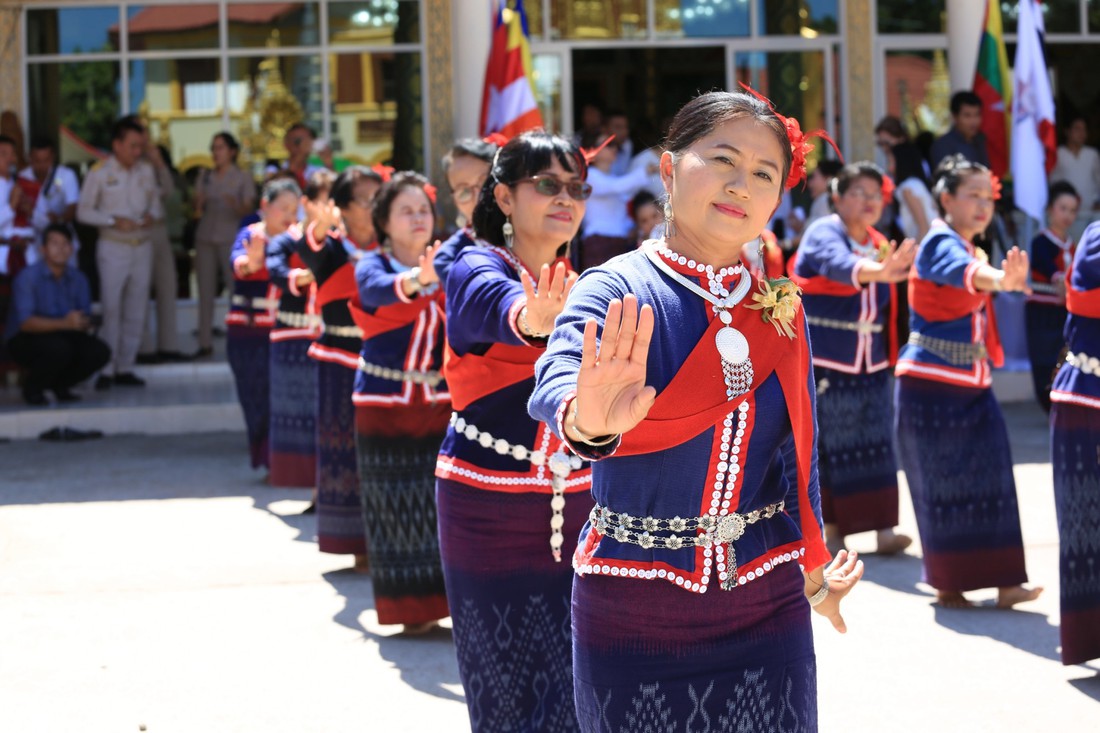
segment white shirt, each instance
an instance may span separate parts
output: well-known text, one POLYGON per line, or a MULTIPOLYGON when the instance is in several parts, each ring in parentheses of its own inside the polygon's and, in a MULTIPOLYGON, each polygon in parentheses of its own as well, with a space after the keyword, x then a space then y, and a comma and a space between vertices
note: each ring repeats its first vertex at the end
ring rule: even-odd
POLYGON ((925 184, 917 178, 910 177, 897 186, 894 198, 897 200, 900 220, 899 226, 906 237, 918 238, 920 234, 915 218, 902 193, 908 191, 918 198, 924 215, 926 224, 930 226, 932 222, 939 217, 933 198, 925 184))
MULTIPOLYGON (((658 166, 660 161, 660 154, 656 149, 648 148, 633 156, 628 173, 639 169, 647 171, 650 165, 658 166)), ((659 170, 651 174, 647 173, 647 182, 643 188, 660 201, 666 194, 659 170)))
POLYGON ((645 186, 649 177, 644 168, 632 171, 622 176, 615 176, 594 168, 589 168, 586 181, 594 187, 592 194, 588 201, 583 226, 584 236, 595 235, 624 238, 629 237, 634 225, 628 211, 627 205, 634 195, 645 186))
MULTIPOLYGON (((68 207, 79 203, 80 187, 76 174, 66 166, 57 165, 53 171, 53 179, 48 192, 45 190, 48 183, 43 183, 36 202, 32 217, 32 224, 36 232, 36 242, 41 245, 42 231, 50 224, 49 214, 61 215, 68 207)), ((28 166, 18 173, 20 178, 30 181, 37 181, 31 168, 28 166)), ((74 253, 74 262, 80 246, 74 231, 73 237, 74 253)))
POLYGON ((1093 206, 1100 197, 1100 155, 1095 147, 1084 146, 1076 155, 1065 146, 1058 146, 1057 163, 1050 176, 1050 182, 1066 181, 1072 184, 1081 198, 1081 214, 1091 215, 1093 206))

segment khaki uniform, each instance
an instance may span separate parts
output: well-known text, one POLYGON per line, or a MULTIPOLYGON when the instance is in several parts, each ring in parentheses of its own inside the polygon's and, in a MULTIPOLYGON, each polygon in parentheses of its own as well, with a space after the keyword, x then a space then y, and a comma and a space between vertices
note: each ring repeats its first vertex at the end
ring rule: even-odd
MULTIPOLYGON (((157 351, 178 352, 179 346, 177 316, 178 302, 178 277, 176 263, 167 223, 163 220, 150 227, 152 250, 152 283, 155 302, 156 322, 156 334, 155 349, 151 337, 144 339, 140 353, 157 351)), ((155 170, 158 188, 162 203, 175 190, 175 183, 167 166, 155 170)))
POLYGON ((100 297, 103 313, 101 336, 111 349, 112 359, 104 368, 104 374, 113 375, 132 371, 142 334, 150 289, 153 262, 152 227, 126 232, 121 231, 112 225, 114 218, 122 217, 137 221, 148 215, 158 223, 165 217, 155 173, 151 164, 142 160, 125 170, 112 155, 101 167, 90 172, 85 180, 78 205, 77 218, 85 224, 98 227, 100 234, 97 246, 97 263, 100 280, 100 297))

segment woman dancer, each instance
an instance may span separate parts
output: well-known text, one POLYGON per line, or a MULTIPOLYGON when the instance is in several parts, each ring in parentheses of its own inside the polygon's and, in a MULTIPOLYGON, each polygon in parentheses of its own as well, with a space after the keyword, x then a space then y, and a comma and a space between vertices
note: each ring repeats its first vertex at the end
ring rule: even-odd
POLYGON ((945 159, 936 170, 934 188, 943 220, 936 220, 917 251, 915 271, 909 282, 910 338, 899 355, 896 373, 896 426, 899 455, 911 492, 923 550, 924 580, 935 589, 939 604, 955 608, 971 606, 963 591, 998 586, 998 606, 1006 608, 1038 597, 1042 589, 1025 589, 1022 584, 1027 580, 1009 441, 1003 417, 991 389, 991 367, 1004 363, 990 295, 994 291, 1025 291, 1028 272, 1028 256, 1014 247, 997 270, 971 242, 990 222, 999 185, 986 167, 957 155, 945 159))
POLYGON ((1051 186, 1048 197, 1047 214, 1047 227, 1032 240, 1030 258, 1032 291, 1025 305, 1025 314, 1028 351, 1036 397, 1043 409, 1049 412, 1051 382, 1064 346, 1063 329, 1067 317, 1065 276, 1074 253, 1074 246, 1069 233, 1075 222, 1081 201, 1071 184, 1060 181, 1051 186))
POLYGON ((405 634, 424 633, 449 614, 439 554, 433 476, 435 460, 450 412, 450 397, 441 376, 444 337, 443 294, 432 265, 434 250, 430 246, 435 214, 427 179, 418 174, 404 171, 393 176, 374 198, 372 220, 381 248, 363 256, 354 268, 359 296, 351 305, 352 315, 364 334, 354 386, 355 434, 364 516, 370 544, 375 606, 379 624, 403 624, 405 634))
POLYGON ((252 468, 269 467, 270 380, 269 376, 270 338, 279 296, 278 288, 270 282, 265 260, 267 246, 271 239, 284 233, 295 222, 297 202, 300 192, 295 182, 276 178, 265 185, 261 195, 261 221, 242 228, 231 249, 231 259, 234 281, 229 310, 226 317, 227 331, 227 357, 234 376, 238 395, 244 414, 249 443, 252 468))
POLYGON ((350 299, 357 297, 354 270, 355 262, 377 245, 370 215, 374 197, 383 183, 381 173, 359 166, 352 166, 341 173, 333 183, 328 215, 319 212, 317 221, 307 228, 304 245, 299 248, 300 257, 314 275, 317 285, 316 301, 323 320, 322 335, 309 349, 309 355, 317 361, 317 508, 319 549, 323 552, 355 555, 355 569, 365 572, 367 568, 367 547, 360 494, 355 446, 352 394, 363 334, 353 320, 348 305, 350 299), (342 230, 332 228, 342 222, 342 230))
POLYGON ((844 166, 832 180, 834 214, 815 221, 804 233, 792 266, 792 279, 802 290, 813 346, 814 377, 817 385, 818 446, 822 512, 829 551, 836 552, 844 545, 845 535, 874 530, 877 536, 877 552, 893 555, 911 545, 910 537, 893 532, 898 522, 897 464, 893 444, 893 400, 890 368, 897 358, 897 297, 895 283, 907 280, 915 251, 915 241, 907 239, 897 248, 872 226, 882 215, 884 173, 871 162, 862 162, 844 166))
POLYGON ((1100 552, 1096 542, 1096 529, 1100 524, 1100 457, 1096 454, 1100 439, 1100 262, 1100 223, 1093 223, 1085 232, 1073 262, 1072 273, 1066 282, 1069 316, 1065 330, 1070 352, 1055 379, 1051 397, 1052 456, 1055 495, 1060 539, 1060 592, 1062 660, 1066 666, 1100 658, 1100 590, 1095 581, 1100 552))
POLYGON ((447 294, 449 348, 446 371, 456 413, 443 444, 436 473, 441 543, 459 665, 474 733, 502 731, 576 731, 573 698, 569 604, 572 575, 569 561, 589 508, 590 470, 566 449, 549 424, 528 417, 525 405, 534 385, 534 366, 577 275, 570 273, 562 246, 573 239, 584 215, 588 194, 585 159, 571 143, 545 133, 527 133, 504 145, 481 192, 473 221, 481 237, 478 246, 465 250, 452 267, 447 294))
POLYGON ((437 249, 434 260, 434 267, 440 282, 444 286, 451 265, 462 250, 474 244, 476 235, 471 224, 479 193, 489 175, 491 164, 499 146, 506 141, 502 136, 496 134, 482 140, 466 139, 458 141, 443 159, 443 169, 452 194, 452 199, 458 211, 458 231, 437 249))
POLYGON ((311 487, 316 485, 316 368, 307 354, 311 344, 320 334, 320 318, 315 309, 315 288, 313 275, 305 266, 298 254, 304 235, 304 229, 318 220, 320 210, 326 209, 334 174, 321 169, 310 176, 300 204, 306 213, 306 219, 272 241, 268 249, 266 265, 271 280, 281 291, 275 326, 271 333, 270 402, 271 428, 270 432, 271 452, 270 482, 273 486, 292 487, 311 487))
POLYGON ((537 384, 529 406, 534 417, 550 424, 580 453, 597 459, 591 480, 596 503, 573 560, 578 575, 573 588, 574 672, 579 721, 582 731, 642 730, 651 719, 678 730, 706 720, 717 730, 817 731, 816 668, 809 614, 811 605, 844 631, 839 603, 863 572, 855 556, 842 552, 824 575, 829 558, 821 533, 815 450, 814 392, 807 332, 794 287, 785 281, 754 281, 738 262, 742 246, 758 236, 778 206, 783 190, 804 177, 804 140, 796 121, 779 117, 765 101, 744 93, 711 92, 691 100, 673 119, 660 167, 671 205, 665 237, 587 274, 577 282, 536 369, 537 384))

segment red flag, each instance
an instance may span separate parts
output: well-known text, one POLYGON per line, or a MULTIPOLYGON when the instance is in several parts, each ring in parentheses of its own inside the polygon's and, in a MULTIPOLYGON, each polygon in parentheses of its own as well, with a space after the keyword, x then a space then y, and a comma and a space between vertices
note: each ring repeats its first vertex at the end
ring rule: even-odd
POLYGON ((510 138, 525 131, 544 126, 534 94, 531 56, 528 38, 527 19, 522 0, 513 0, 510 8, 502 0, 495 19, 483 95, 481 122, 481 131, 483 136, 498 132, 510 138))
POLYGON ((982 130, 986 139, 991 171, 998 176, 1004 176, 1008 168, 1011 97, 1012 92, 1007 55, 1004 43, 1002 20, 999 0, 987 0, 984 28, 980 40, 978 59, 973 88, 975 93, 982 99, 982 130))

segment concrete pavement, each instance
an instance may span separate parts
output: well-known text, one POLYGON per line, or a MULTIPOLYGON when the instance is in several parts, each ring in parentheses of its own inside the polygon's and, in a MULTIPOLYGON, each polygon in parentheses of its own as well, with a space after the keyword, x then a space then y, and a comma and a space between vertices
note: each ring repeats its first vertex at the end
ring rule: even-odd
MULTIPOLYGON (((247 468, 243 434, 228 433, 179 436, 126 436, 79 444, 12 442, 0 449, 0 732, 175 732, 262 733, 347 731, 439 733, 468 730, 449 630, 421 639, 404 639, 376 623, 369 579, 346 570, 349 558, 320 554, 313 541, 314 518, 298 515, 308 502, 308 491, 269 489, 247 468)), ((1048 588, 1043 598, 1016 611, 938 609, 920 580, 919 545, 900 558, 867 558, 867 575, 846 603, 847 636, 816 618, 822 732, 931 731, 1100 731, 1100 664, 1063 668, 1057 658, 1057 543, 1044 417, 1028 404, 1008 407, 1031 581, 1048 588)), ((916 535, 906 491, 902 489, 903 529, 916 535)), ((854 549, 870 549, 873 537, 853 537, 854 549)))

